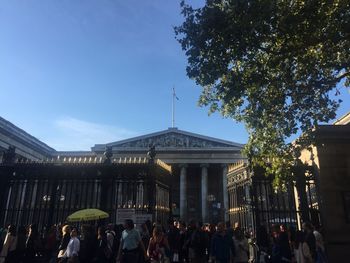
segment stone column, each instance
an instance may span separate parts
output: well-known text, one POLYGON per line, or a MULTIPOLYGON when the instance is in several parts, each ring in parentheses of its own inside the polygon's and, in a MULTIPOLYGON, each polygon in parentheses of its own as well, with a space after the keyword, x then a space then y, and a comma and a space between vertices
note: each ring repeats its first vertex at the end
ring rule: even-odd
POLYGON ((186 171, 187 165, 185 164, 183 164, 179 167, 181 168, 180 175, 180 219, 186 221, 187 219, 187 175, 186 171))
POLYGON ((208 221, 208 199, 207 201, 208 193, 208 169, 209 165, 207 164, 202 164, 201 167, 201 197, 202 217, 202 221, 203 223, 207 223, 208 221))
POLYGON ((225 222, 229 220, 228 213, 229 206, 228 203, 228 197, 227 180, 227 175, 228 169, 226 164, 223 164, 222 166, 222 170, 223 194, 223 204, 224 218, 225 222))

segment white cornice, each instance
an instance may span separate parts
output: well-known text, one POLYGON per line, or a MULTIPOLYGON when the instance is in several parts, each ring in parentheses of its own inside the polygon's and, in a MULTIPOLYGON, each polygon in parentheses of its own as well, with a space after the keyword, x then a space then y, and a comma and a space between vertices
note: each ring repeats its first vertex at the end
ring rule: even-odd
POLYGON ((344 115, 338 119, 332 124, 336 125, 349 125, 350 123, 350 112, 348 112, 348 113, 344 115))

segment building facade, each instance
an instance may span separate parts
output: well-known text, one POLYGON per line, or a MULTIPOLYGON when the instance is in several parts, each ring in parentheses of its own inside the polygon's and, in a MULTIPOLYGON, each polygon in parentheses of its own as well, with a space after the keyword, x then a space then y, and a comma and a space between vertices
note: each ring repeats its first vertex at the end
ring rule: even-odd
MULTIPOLYGON (((103 144, 97 144, 91 148, 91 151, 71 151, 67 152, 57 151, 48 146, 4 119, 0 119, 0 151, 2 151, 2 163, 11 162, 24 171, 26 167, 29 176, 34 176, 29 174, 34 172, 33 162, 40 163, 43 177, 51 173, 59 173, 58 177, 63 177, 69 171, 73 171, 78 165, 78 169, 70 175, 71 180, 78 177, 82 179, 92 173, 91 181, 101 169, 107 169, 105 163, 107 149, 108 157, 113 165, 109 174, 118 174, 120 164, 128 163, 127 171, 132 171, 138 160, 146 160, 150 147, 154 145, 155 153, 155 158, 170 170, 170 176, 162 182, 165 190, 169 193, 165 203, 159 195, 157 200, 163 204, 158 206, 168 210, 172 217, 187 221, 193 218, 203 222, 216 222, 228 219, 228 208, 227 177, 228 165, 242 159, 241 152, 243 145, 228 141, 192 133, 174 128, 170 128, 166 130, 125 140, 103 144), (62 165, 67 172, 58 172, 62 165)), ((135 178, 141 171, 127 173, 129 178, 135 178)), ((115 186, 108 195, 114 195, 120 186, 115 186)), ((124 205, 121 195, 117 196, 117 203, 124 205)), ((3 165, 3 170, 10 174, 10 168, 3 165)), ((142 169, 149 171, 145 162, 142 169)), ((5 207, 7 201, 3 201, 5 207)), ((82 189, 79 193, 86 191, 82 189)))

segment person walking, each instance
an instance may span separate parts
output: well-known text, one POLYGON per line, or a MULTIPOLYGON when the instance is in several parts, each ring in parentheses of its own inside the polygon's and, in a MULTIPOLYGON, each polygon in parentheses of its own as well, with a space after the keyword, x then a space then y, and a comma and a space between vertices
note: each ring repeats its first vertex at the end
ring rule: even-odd
POLYGON ((130 219, 126 219, 124 225, 125 229, 122 233, 121 241, 120 244, 117 258, 117 262, 124 263, 133 263, 138 262, 140 255, 139 250, 140 252, 139 247, 141 247, 142 252, 145 258, 147 258, 147 254, 139 233, 134 227, 134 222, 130 219))
POLYGON ((237 229, 234 233, 233 239, 234 241, 235 249, 234 262, 237 263, 247 263, 248 261, 248 256, 249 252, 248 241, 243 232, 241 229, 237 229))
POLYGON ((210 248, 211 256, 211 260, 215 262, 225 263, 229 263, 231 258, 231 255, 235 256, 235 247, 233 239, 227 234, 225 229, 225 225, 223 222, 219 222, 217 226, 217 230, 215 234, 213 235, 211 243, 211 250, 210 248))
POLYGON ((189 262, 194 263, 201 263, 205 262, 206 258, 206 252, 208 245, 209 236, 198 226, 194 220, 192 220, 189 227, 188 234, 188 247, 189 255, 188 253, 189 261, 189 262))
POLYGON ((27 263, 31 263, 36 261, 35 259, 36 255, 42 246, 37 227, 35 224, 31 224, 29 228, 29 233, 26 241, 25 256, 25 260, 23 260, 27 263))

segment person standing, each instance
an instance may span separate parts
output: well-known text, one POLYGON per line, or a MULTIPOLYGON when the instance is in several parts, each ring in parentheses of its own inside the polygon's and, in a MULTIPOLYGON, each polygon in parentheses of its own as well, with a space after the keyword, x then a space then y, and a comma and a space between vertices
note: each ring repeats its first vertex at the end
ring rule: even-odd
POLYGON ((70 233, 71 229, 69 225, 64 225, 62 228, 62 238, 60 242, 60 244, 58 250, 59 251, 58 254, 57 259, 58 257, 58 262, 64 261, 65 260, 64 257, 68 244, 70 240, 70 233))
POLYGON ((315 236, 313 232, 313 226, 310 222, 306 222, 302 225, 305 235, 305 241, 309 247, 313 262, 317 261, 316 260, 316 240, 315 236))
POLYGON ((200 226, 197 226, 196 221, 192 220, 189 227, 188 234, 188 243, 189 253, 188 258, 189 256, 189 262, 194 263, 201 263, 205 262, 206 258, 206 252, 208 245, 209 236, 203 231, 202 230, 200 226))
POLYGON ((122 233, 122 235, 119 249, 117 258, 117 262, 126 263, 133 263, 138 262, 140 256, 139 250, 140 252, 139 248, 140 246, 145 258, 146 257, 147 258, 146 250, 141 239, 141 237, 138 231, 134 228, 134 224, 133 220, 129 219, 126 219, 124 225, 125 229, 122 233))
POLYGON ((101 227, 98 227, 97 236, 97 244, 95 257, 93 261, 93 262, 100 263, 107 263, 111 254, 110 250, 108 248, 108 244, 106 232, 104 227, 103 226, 99 226, 101 227))
POLYGON ((89 263, 93 261, 94 260, 95 252, 97 245, 97 238, 94 232, 94 230, 93 226, 86 224, 85 224, 81 226, 80 242, 79 259, 80 263, 89 263))
POLYGON ((25 260, 23 260, 27 263, 30 263, 35 262, 35 258, 37 253, 41 246, 41 243, 37 227, 36 225, 32 224, 29 228, 29 233, 26 242, 25 256, 25 260))
POLYGON ((296 234, 295 242, 294 243, 295 246, 294 251, 295 259, 297 263, 313 263, 314 261, 312 258, 312 257, 309 246, 308 245, 306 241, 305 243, 305 236, 304 232, 300 231, 297 231, 296 234))
POLYGON ((166 252, 167 251, 169 251, 169 246, 168 241, 164 234, 161 226, 155 226, 154 230, 153 228, 153 233, 151 238, 149 244, 147 251, 147 254, 151 261, 151 263, 171 262, 166 252))
POLYGON ((45 254, 46 258, 52 261, 56 259, 56 255, 57 255, 55 250, 56 250, 57 243, 56 238, 56 226, 51 226, 48 230, 48 232, 45 238, 44 242, 45 254))
POLYGON ((316 263, 326 263, 327 261, 327 260, 324 243, 322 234, 320 233, 319 229, 315 229, 313 232, 314 235, 316 240, 316 263))
POLYGON ((174 257, 177 258, 177 261, 176 261, 177 263, 179 259, 178 258, 179 257, 178 254, 180 249, 179 243, 180 239, 180 230, 175 227, 174 222, 173 220, 169 220, 168 223, 169 229, 168 227, 167 233, 167 237, 169 245, 170 251, 170 261, 173 262, 174 256, 175 255, 178 255, 176 256, 174 257))
POLYGON ((107 248, 110 252, 111 255, 110 255, 108 259, 110 263, 114 263, 116 256, 117 251, 116 244, 116 234, 114 230, 114 225, 112 224, 108 224, 106 232, 107 242, 107 248))
POLYGON ((247 263, 248 261, 248 253, 249 255, 248 246, 248 241, 243 232, 241 229, 237 229, 234 233, 233 239, 234 241, 235 249, 234 262, 237 263, 247 263))
POLYGON ((280 229, 278 225, 273 225, 271 228, 272 247, 271 248, 271 262, 274 263, 278 263, 282 262, 281 259, 281 250, 279 242, 279 235, 280 229))
POLYGON ((282 224, 281 226, 280 224, 280 231, 278 237, 278 241, 280 249, 281 257, 282 262, 291 262, 292 256, 290 244, 289 237, 286 226, 282 224))
POLYGON ((186 223, 181 221, 180 223, 179 221, 179 258, 179 262, 183 263, 184 262, 188 262, 188 249, 186 243, 188 232, 187 234, 186 227, 186 223))
POLYGON ((141 223, 140 229, 140 233, 141 239, 146 249, 147 246, 148 247, 149 242, 150 238, 150 234, 147 226, 144 222, 142 225, 141 223))
POLYGON ((212 261, 216 262, 225 263, 229 263, 231 255, 235 256, 235 247, 233 239, 226 233, 225 229, 225 225, 223 222, 219 222, 217 226, 217 230, 215 234, 213 235, 211 243, 211 250, 210 248, 211 257, 212 261))

